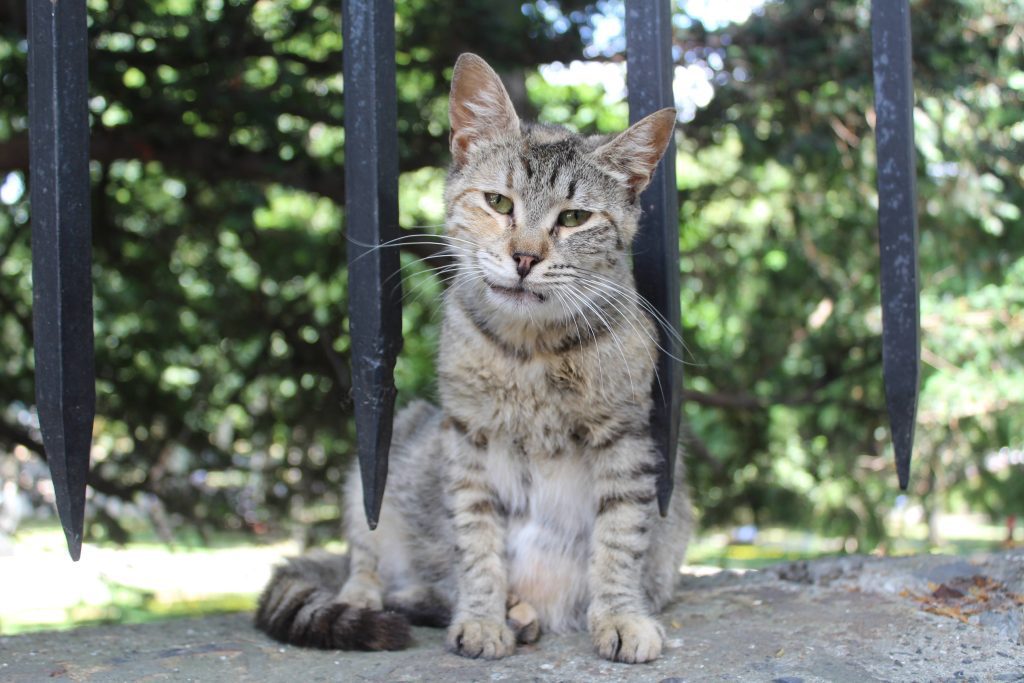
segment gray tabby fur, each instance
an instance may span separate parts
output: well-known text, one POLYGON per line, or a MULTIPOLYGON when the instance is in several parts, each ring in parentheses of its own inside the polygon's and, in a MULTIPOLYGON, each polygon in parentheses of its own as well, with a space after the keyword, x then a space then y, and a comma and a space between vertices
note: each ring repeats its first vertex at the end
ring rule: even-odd
MULTIPOLYGON (((440 408, 421 401, 411 404, 396 417, 388 490, 376 532, 366 529, 359 473, 351 471, 346 490, 346 537, 350 543, 348 577, 329 604, 390 619, 388 610, 404 613, 412 622, 447 626, 447 648, 463 656, 495 658, 513 654, 516 642, 532 642, 540 633, 588 629, 599 655, 616 661, 641 662, 659 657, 665 633, 654 616, 671 596, 691 530, 690 506, 680 456, 673 499, 667 519, 659 516, 654 489, 661 462, 648 431, 659 333, 635 291, 628 255, 640 211, 637 199, 673 134, 674 110, 658 111, 615 138, 577 135, 560 127, 520 123, 497 76, 481 58, 463 54, 455 67, 451 103, 453 161, 445 194, 447 235, 457 262, 446 298, 438 362, 440 408), (584 209, 592 214, 579 228, 558 227, 557 215, 568 209, 584 209), (510 197, 515 208, 504 216, 487 203, 484 192, 510 197), (525 278, 516 268, 527 254, 525 278)), ((293 623, 310 613, 323 616, 330 605, 304 609, 301 587, 324 585, 323 578, 293 562, 279 569, 261 600, 256 624, 281 640, 311 645, 288 635, 307 627, 293 623)), ((383 647, 402 647, 408 633, 378 638, 383 647)))

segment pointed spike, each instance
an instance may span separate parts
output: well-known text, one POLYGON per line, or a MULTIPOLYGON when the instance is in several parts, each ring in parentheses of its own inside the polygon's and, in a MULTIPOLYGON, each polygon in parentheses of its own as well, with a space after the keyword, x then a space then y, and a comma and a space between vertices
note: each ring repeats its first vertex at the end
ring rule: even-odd
POLYGON ((918 257, 918 231, 916 211, 916 175, 913 120, 913 92, 909 0, 873 0, 872 6, 873 67, 875 95, 882 309, 883 317, 883 368, 886 395, 900 488, 907 490, 919 391, 920 333, 918 257))
POLYGON ((914 434, 914 416, 909 416, 899 420, 893 419, 893 437, 895 456, 899 487, 903 491, 907 490, 909 483, 910 466, 914 434))
POLYGON ((84 528, 85 493, 95 409, 95 386, 91 267, 91 239, 89 197, 89 139, 87 97, 87 36, 85 3, 29 0, 29 70, 30 168, 33 270, 33 314, 37 411, 54 487, 57 508, 73 560, 79 560, 84 528))
MULTIPOLYGON (((383 499, 388 470, 388 456, 392 434, 392 418, 396 393, 392 371, 397 348, 393 355, 386 349, 378 348, 360 354, 363 358, 373 355, 392 359, 390 363, 354 363, 353 368, 353 385, 356 396, 355 411, 358 450, 363 487, 364 507, 370 529, 376 528, 383 499)), ((357 353, 353 343, 353 354, 357 353)))
MULTIPOLYGON (((641 198, 642 212, 639 231, 634 246, 634 272, 639 293, 658 310, 677 332, 680 328, 680 294, 678 216, 678 198, 675 176, 675 144, 669 148, 641 198)), ((649 114, 674 104, 671 18, 672 4, 669 0, 626 3, 627 75, 630 122, 634 123, 649 114)), ((661 515, 666 516, 672 493, 674 469, 678 446, 683 370, 680 361, 683 352, 678 343, 661 329, 661 348, 658 361, 658 378, 652 388, 654 403, 651 419, 652 434, 662 457, 663 469, 659 477, 657 494, 661 515)))
MULTIPOLYGON (((57 453, 58 448, 46 445, 54 489, 56 503, 70 556, 74 562, 80 559, 84 531, 86 480, 89 468, 88 445, 74 449, 66 454, 57 453)), ((44 445, 51 441, 46 439, 44 431, 44 445)))
POLYGON ((378 245, 398 236, 397 183, 398 172, 394 16, 394 0, 347 0, 343 5, 345 107, 346 227, 349 238, 349 311, 357 440, 367 522, 372 530, 377 525, 387 477, 395 396, 393 369, 402 344, 401 315, 401 288, 393 285, 400 265, 398 249, 373 249, 365 245, 378 245))

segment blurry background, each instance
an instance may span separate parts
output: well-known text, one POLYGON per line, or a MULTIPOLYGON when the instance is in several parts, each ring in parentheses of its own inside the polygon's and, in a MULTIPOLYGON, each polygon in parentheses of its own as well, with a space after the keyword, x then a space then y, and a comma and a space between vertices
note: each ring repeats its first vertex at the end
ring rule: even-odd
MULTIPOLYGON (((338 543, 338 497, 352 445, 345 257, 340 3, 336 0, 90 0, 94 268, 98 404, 85 552, 78 566, 68 561, 56 520, 33 404, 24 1, 0 0, 0 576, 0 632, 106 619, 147 619, 156 614, 248 607, 273 559, 311 544, 338 543)), ((675 22, 682 310, 688 348, 685 405, 690 482, 704 528, 691 562, 751 566, 784 557, 855 551, 963 550, 994 545, 1007 538, 1024 505, 1024 7, 1018 0, 919 0, 912 3, 922 280, 923 380, 911 491, 898 495, 882 391, 869 18, 868 0, 678 1, 675 22)), ((467 50, 483 55, 505 77, 521 114, 588 132, 613 132, 626 126, 622 1, 397 0, 401 223, 409 231, 439 233, 447 146, 447 88, 455 56, 467 50)), ((433 363, 441 288, 420 259, 437 251, 421 245, 406 252, 405 348, 397 369, 401 400, 436 394, 433 363)))

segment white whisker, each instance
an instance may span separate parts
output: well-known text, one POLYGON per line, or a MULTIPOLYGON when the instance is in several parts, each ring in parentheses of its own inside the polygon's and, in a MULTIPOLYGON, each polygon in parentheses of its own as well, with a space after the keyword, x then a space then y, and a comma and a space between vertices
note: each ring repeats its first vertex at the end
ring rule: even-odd
MULTIPOLYGON (((578 323, 578 317, 582 316, 585 323, 590 330, 591 335, 596 343, 598 336, 587 318, 583 313, 582 309, 577 305, 569 314, 576 328, 578 337, 581 343, 583 338, 581 329, 578 323)), ((597 360, 601 384, 600 395, 607 398, 605 375, 602 362, 600 349, 595 342, 594 349, 594 353, 597 360)), ((563 293, 567 297, 569 292, 556 289, 552 291, 563 305, 563 309, 567 307, 563 293)))
POLYGON ((630 384, 631 394, 634 399, 637 395, 635 385, 627 358, 622 345, 614 328, 611 323, 598 307, 580 293, 567 289, 563 291, 571 297, 582 303, 593 311, 598 321, 605 325, 612 340, 616 346, 622 359, 630 384))
POLYGON ((399 267, 397 271, 384 280, 385 285, 392 279, 408 270, 412 271, 404 275, 401 283, 404 283, 406 279, 422 272, 431 272, 436 270, 450 267, 458 264, 442 264, 438 266, 427 265, 427 261, 440 259, 453 260, 458 260, 450 254, 442 252, 442 253, 428 255, 414 260, 399 267), (423 265, 421 269, 413 268, 418 265, 423 265))
MULTIPOLYGON (((622 317, 624 321, 633 331, 638 337, 647 339, 651 341, 660 348, 656 339, 645 329, 642 330, 637 328, 633 321, 636 320, 643 328, 643 325, 635 315, 631 316, 628 311, 623 311, 613 299, 611 299, 591 284, 582 280, 578 283, 588 291, 599 296, 611 305, 622 317)), ((657 363, 649 347, 644 344, 644 347, 652 366, 655 378, 658 384, 660 391, 664 391, 659 374, 657 363)), ((627 309, 629 308, 628 303, 623 302, 627 309)))
POLYGON ((650 313, 658 322, 666 327, 666 333, 670 335, 677 341, 682 344, 683 342, 681 335, 657 309, 634 289, 625 287, 620 283, 596 271, 578 267, 575 269, 582 273, 585 273, 595 280, 605 284, 626 295, 650 313))
POLYGON ((361 242, 346 234, 346 241, 367 250, 353 259, 353 263, 382 248, 397 248, 413 246, 438 246, 458 252, 471 253, 471 248, 451 243, 451 241, 464 242, 475 249, 476 245, 471 241, 446 235, 433 235, 426 233, 414 233, 407 235, 403 235, 376 245, 361 242))
POLYGON ((638 306, 652 317, 657 326, 666 334, 668 345, 674 349, 679 348, 678 355, 667 349, 658 341, 658 348, 675 360, 686 365, 697 366, 695 362, 687 361, 680 357, 685 354, 689 354, 693 358, 679 331, 658 311, 647 300, 634 290, 625 287, 619 283, 591 270, 579 268, 580 273, 586 273, 586 278, 582 275, 576 277, 589 281, 591 285, 599 286, 606 291, 613 292, 622 300, 631 302, 638 306))
MULTIPOLYGON (((617 292, 609 292, 607 288, 602 288, 599 283, 588 282, 581 279, 578 283, 589 291, 601 297, 626 316, 626 313, 622 311, 615 302, 618 301, 631 310, 630 300, 619 297, 617 292)), ((641 312, 633 308, 633 314, 629 318, 641 324, 642 332, 635 327, 630 320, 626 320, 637 334, 650 340, 660 351, 679 363, 687 363, 682 359, 678 357, 662 345, 659 339, 643 326, 639 316, 641 312)))

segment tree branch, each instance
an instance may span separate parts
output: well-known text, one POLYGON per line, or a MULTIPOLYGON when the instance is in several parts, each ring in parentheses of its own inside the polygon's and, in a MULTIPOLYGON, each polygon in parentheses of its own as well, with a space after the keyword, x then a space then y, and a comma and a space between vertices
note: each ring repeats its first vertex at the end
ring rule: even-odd
POLYGON ((4 439, 13 444, 20 445, 37 454, 45 461, 47 460, 45 450, 43 444, 32 437, 30 433, 22 428, 11 424, 4 420, 0 420, 0 439, 4 439))
MULTIPOLYGON (((282 160, 275 152, 257 152, 222 141, 202 139, 176 142, 172 145, 162 144, 151 136, 126 127, 110 130, 94 131, 91 143, 91 158, 105 164, 118 160, 135 159, 159 161, 171 173, 256 182, 272 182, 305 190, 328 197, 341 205, 345 199, 341 168, 327 168, 307 159, 282 160)), ((0 172, 15 170, 28 171, 29 155, 27 136, 21 135, 0 143, 0 172)))

